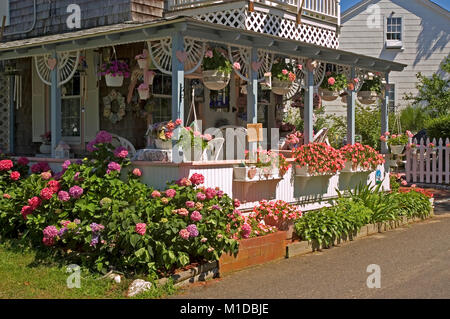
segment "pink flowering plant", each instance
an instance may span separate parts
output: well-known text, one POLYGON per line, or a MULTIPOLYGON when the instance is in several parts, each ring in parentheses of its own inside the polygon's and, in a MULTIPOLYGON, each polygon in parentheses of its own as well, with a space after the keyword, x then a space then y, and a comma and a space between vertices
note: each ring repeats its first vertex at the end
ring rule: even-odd
POLYGON ((163 141, 169 141, 173 138, 174 134, 174 131, 180 126, 182 122, 181 119, 178 119, 174 122, 172 121, 156 123, 151 126, 150 127, 148 132, 153 138, 162 140, 163 141))
POLYGON ((294 70, 298 67, 293 65, 294 64, 286 63, 286 59, 282 58, 281 58, 274 63, 271 70, 272 76, 274 79, 278 79, 279 81, 290 82, 294 82, 296 79, 296 70, 294 70))
POLYGON ((361 168, 364 170, 376 170, 377 166, 382 164, 385 162, 384 157, 380 154, 374 149, 368 145, 364 145, 357 143, 353 145, 346 145, 339 150, 346 161, 351 163, 353 169, 361 168))
POLYGON ((315 175, 330 174, 334 174, 343 169, 344 167, 344 159, 340 151, 324 143, 311 143, 292 150, 295 160, 295 165, 302 167, 307 167, 309 173, 315 175))
POLYGON ((264 220, 266 224, 275 226, 281 230, 288 230, 289 225, 293 225, 294 222, 302 216, 302 212, 296 206, 289 204, 282 200, 270 201, 264 200, 259 202, 258 206, 254 207, 253 211, 256 215, 258 217, 264 220))
MULTIPOLYGON (((206 50, 202 65, 202 71, 213 70, 217 70, 226 74, 231 74, 233 67, 231 63, 226 57, 227 51, 220 48, 215 48, 206 50)), ((240 69, 240 64, 239 67, 235 64, 233 68, 240 69)))
POLYGON ((333 72, 327 72, 324 79, 321 84, 320 88, 331 91, 336 92, 340 92, 346 89, 347 89, 347 85, 348 83, 347 78, 344 74, 340 74, 333 72))
POLYGON ((408 142, 408 134, 391 134, 388 132, 387 132, 379 138, 381 139, 379 140, 386 142, 389 146, 394 145, 394 146, 399 145, 406 145, 408 142))
POLYGON ((98 75, 101 76, 110 75, 114 77, 121 76, 125 78, 129 78, 131 76, 131 72, 129 67, 127 63, 120 60, 112 60, 101 65, 98 75))

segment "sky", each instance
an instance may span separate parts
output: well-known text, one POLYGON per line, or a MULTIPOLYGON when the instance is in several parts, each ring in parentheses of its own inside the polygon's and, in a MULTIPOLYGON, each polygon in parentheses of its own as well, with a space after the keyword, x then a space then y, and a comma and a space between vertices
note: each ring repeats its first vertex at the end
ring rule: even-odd
MULTIPOLYGON (((341 0, 341 10, 342 12, 346 10, 355 4, 361 1, 359 0, 341 0)), ((450 11, 450 0, 433 0, 433 2, 450 11)), ((408 0, 403 0, 406 1, 408 0)))

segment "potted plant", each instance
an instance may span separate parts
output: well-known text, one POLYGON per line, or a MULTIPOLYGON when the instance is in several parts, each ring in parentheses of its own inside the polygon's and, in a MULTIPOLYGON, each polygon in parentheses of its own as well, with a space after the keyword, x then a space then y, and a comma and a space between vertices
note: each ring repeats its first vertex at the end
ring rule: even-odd
POLYGON ((302 212, 295 206, 289 204, 282 200, 272 201, 269 202, 265 200, 262 201, 260 201, 258 206, 254 207, 253 211, 256 215, 257 218, 264 219, 265 225, 275 226, 279 230, 288 232, 287 233, 286 239, 291 240, 293 236, 294 230, 294 223, 302 216, 302 212))
POLYGON ((50 154, 51 152, 51 132, 49 131, 44 134, 41 135, 42 143, 39 150, 41 154, 50 154))
POLYGON ((174 130, 182 123, 181 119, 178 119, 174 122, 171 121, 167 122, 156 123, 150 126, 147 132, 147 136, 152 137, 154 141, 156 148, 161 149, 172 149, 172 139, 174 130))
POLYGON ((344 160, 341 154, 341 152, 324 143, 310 143, 294 150, 293 153, 295 160, 295 166, 296 176, 306 177, 326 175, 333 175, 344 168, 344 160))
POLYGON ((206 160, 206 154, 205 152, 208 145, 208 142, 212 140, 212 136, 209 134, 205 134, 203 135, 200 131, 196 131, 193 127, 183 127, 180 133, 179 145, 180 145, 183 151, 183 156, 185 161, 199 161, 206 160))
POLYGON ((124 78, 129 78, 131 74, 129 67, 127 63, 119 60, 113 60, 103 64, 100 68, 99 76, 105 76, 106 83, 108 87, 122 87, 124 78))
POLYGON ((146 50, 144 50, 143 53, 140 54, 135 57, 136 60, 138 64, 140 69, 145 70, 149 69, 148 68, 148 51, 146 50))
POLYGON ((377 98, 381 95, 382 91, 382 84, 381 73, 377 72, 374 76, 370 76, 366 79, 365 79, 359 92, 358 93, 358 100, 363 104, 369 105, 375 103, 377 98))
POLYGON ((274 63, 271 70, 272 78, 272 93, 279 95, 285 95, 290 92, 292 84, 296 79, 296 75, 294 69, 294 65, 286 63, 286 59, 282 58, 274 63))
POLYGON ((203 82, 206 87, 211 90, 221 90, 225 88, 228 84, 230 80, 231 70, 232 72, 232 66, 230 62, 226 57, 226 51, 218 48, 214 48, 214 49, 206 51, 205 56, 203 60, 202 67, 203 82))
POLYGON ((371 171, 376 170, 377 166, 383 164, 385 161, 382 155, 378 153, 375 149, 367 145, 363 145, 359 143, 352 145, 347 145, 341 148, 340 151, 342 155, 345 160, 345 165, 341 172, 352 172, 371 171))
POLYGON ((150 91, 149 86, 144 83, 142 83, 138 88, 138 92, 141 100, 145 100, 149 99, 150 93, 150 91))
POLYGON ((406 144, 408 143, 408 137, 407 135, 397 134, 399 135, 393 134, 392 135, 388 132, 387 132, 382 136, 381 140, 383 141, 387 141, 388 146, 390 147, 392 155, 393 154, 398 155, 402 154, 406 144))
POLYGON ((332 101, 336 100, 341 92, 347 88, 347 77, 343 74, 338 74, 334 72, 327 72, 325 77, 320 86, 319 90, 319 94, 322 99, 326 101, 332 101))
POLYGON ((246 181, 254 181, 266 179, 271 179, 279 177, 279 171, 280 163, 285 163, 280 160, 280 156, 274 152, 265 150, 257 149, 255 158, 251 158, 249 153, 250 152, 246 151, 246 161, 242 163, 239 167, 234 167, 234 176, 235 180, 246 181))

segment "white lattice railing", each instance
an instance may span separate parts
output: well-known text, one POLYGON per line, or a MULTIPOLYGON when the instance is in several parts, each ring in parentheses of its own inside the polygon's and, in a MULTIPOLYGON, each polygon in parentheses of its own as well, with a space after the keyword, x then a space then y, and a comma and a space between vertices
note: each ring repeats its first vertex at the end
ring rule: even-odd
MULTIPOLYGON (((340 25, 340 0, 261 0, 254 0, 254 3, 258 3, 273 7, 276 7, 287 11, 296 13, 300 11, 300 7, 303 1, 303 15, 313 18, 330 21, 340 25)), ((168 5, 167 7, 168 11, 174 11, 190 9, 220 4, 228 2, 235 2, 238 0, 168 0, 168 5)))

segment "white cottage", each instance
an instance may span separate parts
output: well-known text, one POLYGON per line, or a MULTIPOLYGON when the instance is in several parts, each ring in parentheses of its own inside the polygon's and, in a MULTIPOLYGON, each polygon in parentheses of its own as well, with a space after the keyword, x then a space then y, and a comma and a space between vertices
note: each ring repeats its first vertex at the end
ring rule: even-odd
MULTIPOLYGON (((418 93, 415 87, 416 81, 416 73, 421 72, 428 77, 439 70, 441 63, 450 53, 450 12, 431 1, 427 0, 364 0, 344 12, 341 19, 342 23, 340 38, 340 49, 353 51, 362 54, 406 64, 405 70, 401 72, 391 72, 390 77, 391 90, 390 99, 390 107, 405 108, 409 102, 402 99, 406 93, 418 93)), ((339 99, 333 102, 325 102, 327 112, 333 113, 346 116, 346 104, 339 99)))

